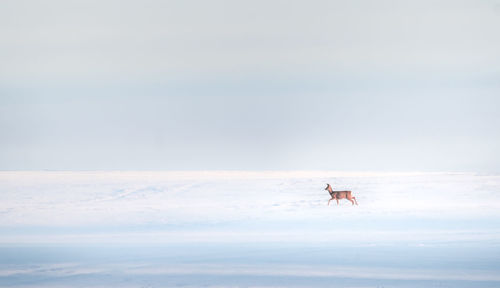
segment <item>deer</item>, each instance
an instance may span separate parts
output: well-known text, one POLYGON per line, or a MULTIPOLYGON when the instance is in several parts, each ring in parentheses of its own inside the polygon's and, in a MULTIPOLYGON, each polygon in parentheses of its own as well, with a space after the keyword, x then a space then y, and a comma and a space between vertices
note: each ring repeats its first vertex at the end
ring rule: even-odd
POLYGON ((328 201, 328 205, 330 205, 330 201, 335 199, 337 201, 337 205, 339 205, 339 199, 344 199, 344 198, 348 200, 354 205, 354 204, 358 205, 358 204, 355 197, 353 196, 351 191, 333 191, 333 190, 330 184, 327 183, 327 187, 323 190, 327 190, 329 193, 331 197, 332 198, 328 201))

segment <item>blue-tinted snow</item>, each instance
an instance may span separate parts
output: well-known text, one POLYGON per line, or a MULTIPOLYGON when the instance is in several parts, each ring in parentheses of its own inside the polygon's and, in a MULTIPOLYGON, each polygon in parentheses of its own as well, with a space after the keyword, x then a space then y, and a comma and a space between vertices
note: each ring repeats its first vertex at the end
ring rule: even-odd
POLYGON ((110 286, 131 287, 311 287, 500 287, 500 176, 468 173, 356 173, 319 171, 315 172, 0 172, 0 287, 106 287, 110 286), (328 182, 336 189, 351 189, 361 205, 353 207, 347 200, 327 207, 328 195, 324 189, 328 182))

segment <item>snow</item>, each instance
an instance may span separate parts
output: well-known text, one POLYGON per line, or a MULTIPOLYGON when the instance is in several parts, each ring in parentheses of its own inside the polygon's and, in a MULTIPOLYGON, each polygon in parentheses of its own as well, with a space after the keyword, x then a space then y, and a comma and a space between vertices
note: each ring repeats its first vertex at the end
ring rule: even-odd
POLYGON ((72 286, 105 286, 118 283, 123 286, 137 287, 154 286, 236 286, 332 286, 332 278, 339 287, 374 286, 397 287, 438 287, 438 282, 454 287, 494 287, 500 285, 500 176, 469 173, 431 173, 312 171, 98 171, 65 172, 51 171, 2 171, 0 175, 0 260, 0 286, 20 286, 19 278, 32 279, 26 286, 62 287, 73 276, 72 286), (353 206, 346 200, 326 206, 330 195, 324 190, 328 182, 337 190, 352 190, 360 206, 353 206), (303 277, 295 282, 287 282, 290 277, 303 277))

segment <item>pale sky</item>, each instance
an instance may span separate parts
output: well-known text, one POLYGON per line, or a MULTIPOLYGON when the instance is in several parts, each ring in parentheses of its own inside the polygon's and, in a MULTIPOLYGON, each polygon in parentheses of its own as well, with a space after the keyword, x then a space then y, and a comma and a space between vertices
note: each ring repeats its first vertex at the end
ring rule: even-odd
POLYGON ((500 1, 166 1, 15 1, 0 1, 0 169, 5 170, 309 170, 443 171, 500 172, 500 1))

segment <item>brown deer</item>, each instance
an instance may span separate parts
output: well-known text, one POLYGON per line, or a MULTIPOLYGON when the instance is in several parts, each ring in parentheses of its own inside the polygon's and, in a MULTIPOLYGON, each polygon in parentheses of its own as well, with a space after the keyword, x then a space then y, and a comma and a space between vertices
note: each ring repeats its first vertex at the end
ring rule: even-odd
POLYGON ((353 196, 351 191, 333 191, 331 186, 329 185, 331 184, 327 184, 327 187, 324 189, 328 191, 331 197, 332 198, 328 201, 328 205, 330 205, 330 201, 335 199, 337 202, 337 206, 339 203, 339 199, 344 199, 344 198, 350 201, 351 201, 352 205, 356 204, 357 206, 358 204, 355 197, 353 196))

